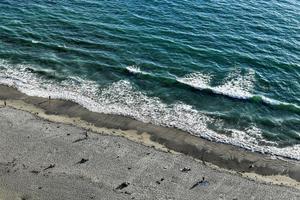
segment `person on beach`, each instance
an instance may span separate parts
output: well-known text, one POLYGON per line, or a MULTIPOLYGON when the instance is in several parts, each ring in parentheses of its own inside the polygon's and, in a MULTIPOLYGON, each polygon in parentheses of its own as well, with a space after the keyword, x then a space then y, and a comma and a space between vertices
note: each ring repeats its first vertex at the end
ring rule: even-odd
POLYGON ((202 177, 202 180, 195 183, 190 189, 190 190, 198 186, 205 186, 209 185, 209 183, 206 179, 205 181, 205 177, 202 177))

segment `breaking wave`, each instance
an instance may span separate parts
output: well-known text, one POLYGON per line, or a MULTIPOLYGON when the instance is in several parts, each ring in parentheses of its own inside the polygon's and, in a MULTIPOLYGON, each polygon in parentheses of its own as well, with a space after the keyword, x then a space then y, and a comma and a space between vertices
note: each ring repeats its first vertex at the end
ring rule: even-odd
MULTIPOLYGON (((156 97, 150 97, 141 91, 137 90, 132 83, 127 80, 122 80, 105 87, 99 87, 98 83, 78 77, 69 77, 59 82, 49 79, 42 78, 31 72, 28 68, 32 69, 34 66, 22 65, 12 65, 4 61, 0 61, 0 84, 12 86, 24 93, 31 96, 48 97, 49 95, 54 98, 70 100, 75 102, 92 111, 101 113, 122 115, 131 117, 140 121, 168 127, 174 127, 185 131, 191 134, 211 140, 234 145, 253 151, 257 151, 300 160, 300 145, 296 145, 283 148, 279 148, 275 142, 267 143, 263 138, 261 134, 261 130, 253 125, 244 130, 227 129, 231 134, 227 135, 218 133, 208 128, 208 124, 213 123, 218 124, 216 120, 189 105, 179 102, 172 104, 167 104, 156 97), (266 145, 259 145, 262 143, 266 145)), ((199 74, 194 74, 179 80, 192 85, 201 89, 212 88, 207 86, 211 77, 199 74)), ((246 97, 249 93, 241 88, 227 91, 224 89, 236 85, 230 82, 221 86, 213 87, 214 90, 225 93, 229 95, 246 97)), ((241 84, 251 88, 251 81, 247 81, 241 84)), ((240 83, 242 79, 236 79, 236 83, 240 83)))
POLYGON ((243 76, 242 76, 238 73, 231 73, 224 81, 224 83, 216 86, 210 86, 210 84, 212 77, 198 72, 190 74, 187 75, 181 78, 177 78, 177 81, 181 83, 185 84, 197 89, 202 90, 209 90, 213 92, 213 93, 220 94, 230 97, 240 99, 248 99, 252 97, 251 91, 253 90, 254 84, 254 75, 255 75, 254 71, 251 71, 243 76))
POLYGON ((177 81, 181 83, 199 90, 207 90, 215 94, 226 96, 232 98, 244 100, 249 100, 253 102, 262 103, 270 106, 274 106, 280 109, 292 111, 300 114, 300 106, 290 103, 283 102, 266 97, 261 95, 257 95, 253 94, 255 78, 255 72, 252 70, 247 73, 243 75, 238 70, 229 74, 229 76, 219 85, 211 86, 212 79, 213 77, 209 75, 203 74, 199 72, 192 73, 180 78, 177 78, 177 81))
POLYGON ((150 74, 150 73, 143 71, 138 67, 136 66, 127 66, 126 68, 130 73, 137 74, 141 74, 146 75, 150 74))

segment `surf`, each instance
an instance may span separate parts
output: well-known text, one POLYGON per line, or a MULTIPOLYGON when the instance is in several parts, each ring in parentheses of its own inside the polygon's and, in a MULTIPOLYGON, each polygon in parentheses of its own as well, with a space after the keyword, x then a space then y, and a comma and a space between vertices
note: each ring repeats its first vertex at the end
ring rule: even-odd
MULTIPOLYGON (((257 126, 253 125, 243 130, 239 130, 226 128, 226 131, 231 133, 229 135, 221 134, 209 128, 209 124, 213 123, 215 124, 220 123, 214 117, 209 116, 190 105, 180 102, 169 104, 164 103, 159 97, 150 97, 143 92, 136 89, 135 85, 128 80, 120 80, 100 89, 98 83, 76 76, 69 76, 67 79, 60 81, 46 79, 27 69, 34 67, 26 65, 13 65, 7 62, 1 61, 0 65, 2 69, 0 72, 0 83, 14 87, 26 94, 32 96, 49 97, 59 99, 71 100, 94 112, 119 115, 131 117, 140 121, 168 127, 173 127, 187 132, 193 135, 213 141, 235 145, 252 151, 256 151, 300 160, 300 145, 295 145, 282 148, 277 147, 276 141, 271 144, 262 137, 262 132, 257 126), (270 145, 260 145, 260 143, 268 144, 270 145)), ((209 83, 209 76, 201 76, 202 83, 201 88, 207 88, 206 84, 209 83)), ((188 75, 189 78, 196 76, 188 75)), ((196 79, 199 80, 199 74, 196 79)))
POLYGON ((292 103, 283 102, 261 95, 253 93, 254 89, 255 79, 255 71, 251 70, 244 75, 241 75, 240 72, 233 72, 229 74, 229 76, 224 79, 222 84, 212 86, 210 83, 212 82, 213 76, 199 72, 188 74, 183 77, 177 77, 177 81, 180 83, 198 90, 203 90, 219 95, 239 100, 246 100, 255 103, 260 103, 272 107, 283 110, 294 112, 300 115, 300 106, 292 103))

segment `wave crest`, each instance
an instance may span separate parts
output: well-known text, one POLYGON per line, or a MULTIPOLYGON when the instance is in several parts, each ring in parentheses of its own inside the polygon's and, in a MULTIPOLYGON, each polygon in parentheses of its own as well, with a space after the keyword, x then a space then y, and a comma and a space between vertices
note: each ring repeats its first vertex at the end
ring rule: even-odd
POLYGON ((210 85, 213 77, 199 72, 192 73, 180 78, 177 78, 177 81, 188 86, 201 90, 208 90, 215 94, 226 96, 232 98, 246 100, 250 100, 257 103, 261 102, 267 105, 294 112, 300 114, 300 106, 290 103, 283 102, 273 99, 260 95, 253 94, 254 89, 255 77, 255 72, 252 70, 242 76, 238 69, 237 71, 230 73, 228 77, 223 80, 223 83, 219 85, 213 86, 210 85))
POLYGON ((198 72, 190 74, 187 75, 181 78, 177 78, 177 81, 181 83, 185 84, 197 89, 204 90, 209 90, 213 92, 213 93, 220 94, 234 98, 243 99, 247 99, 252 97, 251 91, 253 90, 254 84, 254 78, 255 74, 254 71, 251 71, 245 75, 240 75, 240 73, 236 72, 231 73, 224 81, 223 84, 222 84, 215 86, 211 86, 210 83, 212 79, 212 77, 198 72))
POLYGON ((130 73, 137 74, 141 74, 145 75, 150 74, 150 73, 143 71, 138 67, 133 65, 131 66, 127 66, 126 68, 130 73))

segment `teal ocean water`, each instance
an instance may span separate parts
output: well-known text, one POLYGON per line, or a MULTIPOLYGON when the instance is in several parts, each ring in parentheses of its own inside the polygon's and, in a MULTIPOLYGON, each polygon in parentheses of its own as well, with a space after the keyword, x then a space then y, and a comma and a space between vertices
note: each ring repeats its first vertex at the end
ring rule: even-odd
POLYGON ((0 0, 0 83, 13 86, 30 95, 58 98, 72 100, 95 112, 108 113, 129 116, 141 121, 185 130, 191 134, 211 140, 239 146, 251 150, 300 160, 300 0, 199 0, 191 1, 169 0, 125 0, 59 0, 0 0))

